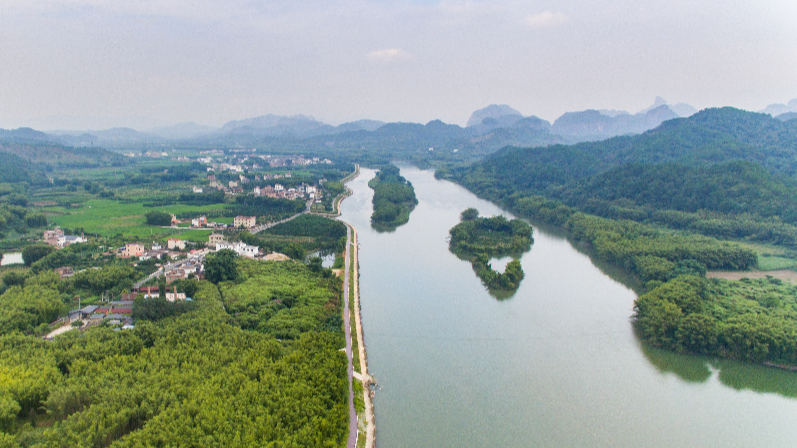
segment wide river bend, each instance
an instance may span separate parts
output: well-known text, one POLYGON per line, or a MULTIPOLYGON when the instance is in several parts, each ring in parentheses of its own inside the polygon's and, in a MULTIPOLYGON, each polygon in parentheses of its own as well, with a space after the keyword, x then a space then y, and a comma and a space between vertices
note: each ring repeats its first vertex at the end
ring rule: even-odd
POLYGON ((612 278, 564 239, 535 227, 533 248, 520 259, 526 275, 514 297, 498 301, 485 290, 468 263, 448 252, 446 236, 465 208, 475 207, 485 216, 496 214, 512 215, 455 184, 434 179, 432 172, 402 165, 402 175, 413 183, 419 203, 407 224, 390 233, 378 233, 369 226, 372 192, 367 185, 375 171, 366 169, 348 185, 355 193, 342 202, 342 218, 358 228, 362 317, 370 369, 378 384, 375 401, 378 448, 437 447, 797 447, 797 373, 702 357, 676 355, 643 346, 635 334, 630 318, 636 293, 627 286, 612 278))

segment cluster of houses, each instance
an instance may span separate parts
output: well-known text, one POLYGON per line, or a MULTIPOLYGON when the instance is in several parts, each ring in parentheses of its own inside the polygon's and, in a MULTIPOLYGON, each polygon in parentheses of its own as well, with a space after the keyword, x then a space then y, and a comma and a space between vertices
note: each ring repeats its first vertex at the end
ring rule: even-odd
MULTIPOLYGON (((134 300, 141 294, 145 298, 159 297, 160 293, 159 286, 142 286, 132 292, 121 295, 121 300, 84 307, 69 313, 68 320, 72 322, 79 319, 89 326, 105 322, 112 325, 119 324, 121 329, 133 328, 132 312, 134 300)), ((204 277, 204 257, 214 249, 218 251, 228 249, 233 251, 240 256, 254 259, 262 257, 259 247, 248 245, 242 242, 227 242, 221 233, 213 233, 209 236, 208 245, 209 249, 192 250, 187 259, 171 264, 167 264, 164 274, 167 285, 177 280, 192 277, 202 280, 204 277)), ((148 251, 141 243, 128 243, 118 251, 117 256, 125 258, 134 257, 144 260, 155 258, 160 259, 167 254, 173 256, 180 255, 176 250, 185 250, 185 241, 175 238, 169 238, 166 247, 154 242, 148 251)), ((171 302, 193 300, 173 286, 164 292, 166 300, 171 302)), ((239 216, 235 218, 236 225, 251 227, 255 225, 255 217, 239 216)), ((54 270, 63 280, 74 274, 72 267, 62 267, 54 270)))
MULTIPOLYGON (((216 251, 227 249, 233 250, 237 255, 249 258, 257 258, 260 254, 260 247, 248 245, 242 242, 226 242, 221 234, 214 233, 209 236, 209 247, 214 247, 216 251)), ((254 220, 254 217, 239 217, 235 218, 249 218, 254 220)), ((253 220, 251 224, 255 224, 253 220)))
POLYGON ((253 194, 256 196, 265 196, 273 198, 298 199, 302 199, 306 197, 311 200, 315 200, 320 198, 320 194, 315 186, 311 186, 303 183, 297 188, 289 188, 287 189, 282 185, 278 183, 273 186, 257 187, 253 188, 253 194))
POLYGON ((123 329, 132 328, 132 318, 133 300, 127 300, 131 295, 134 300, 136 293, 131 294, 123 294, 123 300, 100 305, 92 305, 84 307, 69 313, 68 320, 71 322, 79 319, 91 325, 95 325, 106 320, 110 325, 123 324, 123 329))
MULTIPOLYGON (((185 293, 178 293, 175 286, 172 291, 166 290, 164 295, 166 300, 170 302, 192 300, 189 296, 188 298, 185 293)), ((145 299, 154 298, 159 297, 160 291, 159 286, 146 286, 140 288, 137 294, 142 294, 145 299)))
POLYGON ((186 246, 186 241, 175 238, 170 238, 165 247, 157 243, 152 243, 148 251, 145 246, 139 243, 126 243, 124 247, 115 255, 120 258, 126 258, 137 257, 143 261, 151 259, 162 259, 164 255, 175 256, 180 254, 175 252, 185 250, 186 246))
MULTIPOLYGON (((159 151, 148 151, 146 152, 131 152, 123 153, 124 156, 133 158, 134 157, 140 157, 144 156, 146 157, 155 158, 168 157, 168 153, 159 151)), ((187 157, 185 161, 188 161, 187 157)))
POLYGON ((328 159, 321 159, 317 157, 309 158, 300 155, 282 156, 261 155, 263 156, 257 156, 268 162, 270 167, 279 167, 288 165, 287 161, 290 160, 290 165, 303 165, 305 166, 315 164, 332 164, 332 161, 328 159))
MULTIPOLYGON (((121 301, 112 301, 108 303, 103 303, 99 305, 90 305, 70 312, 68 316, 68 321, 82 320, 90 325, 99 323, 105 321, 112 325, 119 324, 123 324, 122 329, 132 328, 133 321, 132 316, 134 301, 140 294, 145 298, 158 298, 160 293, 159 286, 145 286, 131 293, 121 294, 121 301)), ((165 294, 166 300, 170 302, 183 301, 191 301, 192 297, 187 297, 185 293, 178 292, 176 287, 172 287, 171 291, 167 288, 165 294)))
POLYGON ((59 227, 55 227, 55 229, 43 231, 43 241, 47 244, 59 248, 63 248, 72 244, 83 243, 88 240, 82 236, 66 235, 59 227))
MULTIPOLYGON (((222 229, 230 227, 226 224, 209 221, 205 215, 190 219, 191 224, 191 228, 218 228, 222 229)), ((173 213, 172 215, 171 226, 177 226, 184 222, 176 217, 173 213)), ((184 247, 179 247, 180 249, 184 249, 184 247)))

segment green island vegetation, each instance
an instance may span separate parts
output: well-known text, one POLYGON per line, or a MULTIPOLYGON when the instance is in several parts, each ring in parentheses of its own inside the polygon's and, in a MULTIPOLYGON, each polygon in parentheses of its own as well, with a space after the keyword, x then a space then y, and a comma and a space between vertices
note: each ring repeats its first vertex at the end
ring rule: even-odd
POLYGON ((479 211, 473 208, 469 208, 461 213, 461 222, 449 230, 449 249, 460 258, 471 261, 474 270, 485 285, 492 290, 505 291, 515 291, 524 277, 524 273, 517 255, 530 249, 533 239, 531 226, 523 221, 518 219, 507 220, 504 216, 479 217, 479 211), (514 256, 514 260, 508 263, 504 273, 499 273, 492 268, 489 262, 491 257, 501 257, 503 256, 514 256))
POLYGON ((657 128, 640 135, 617 137, 602 141, 531 148, 507 147, 469 166, 443 166, 435 176, 456 181, 482 197, 497 202, 518 215, 561 228, 575 245, 598 259, 614 264, 634 276, 641 295, 637 303, 636 317, 642 338, 651 344, 673 350, 716 355, 758 362, 797 365, 791 343, 781 336, 792 334, 796 315, 789 311, 794 298, 790 288, 765 281, 744 282, 705 278, 707 270, 742 270, 797 267, 797 189, 797 121, 781 121, 766 115, 725 108, 704 110, 690 117, 667 121, 657 128), (739 297, 754 301, 777 296, 776 306, 756 308, 739 297), (705 347, 687 340, 705 339, 705 347))
POLYGON ((393 230, 397 227, 407 223, 411 212, 418 203, 412 184, 399 174, 399 168, 392 164, 388 164, 381 167, 374 178, 367 184, 374 190, 373 203, 373 213, 371 217, 372 227, 378 230, 393 230))

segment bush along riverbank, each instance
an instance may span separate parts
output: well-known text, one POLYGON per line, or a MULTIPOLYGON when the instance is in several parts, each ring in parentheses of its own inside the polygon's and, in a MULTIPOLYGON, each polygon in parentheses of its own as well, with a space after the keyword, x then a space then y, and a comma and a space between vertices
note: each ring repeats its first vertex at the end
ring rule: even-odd
POLYGON ((461 222, 452 228, 449 233, 449 249, 459 257, 470 261, 475 272, 489 290, 496 292, 500 291, 515 292, 524 276, 520 262, 517 258, 520 254, 529 250, 533 241, 531 226, 519 219, 507 220, 504 216, 484 217, 478 217, 478 210, 471 208, 464 211, 461 216, 461 222), (493 269, 489 262, 491 257, 503 257, 513 255, 514 260, 508 263, 504 273, 499 273, 493 269))
POLYGON ((731 281, 683 275, 659 286, 638 298, 635 302, 636 319, 642 337, 652 345, 676 351, 720 356, 735 359, 780 366, 797 366, 797 287, 773 278, 750 280, 731 281))

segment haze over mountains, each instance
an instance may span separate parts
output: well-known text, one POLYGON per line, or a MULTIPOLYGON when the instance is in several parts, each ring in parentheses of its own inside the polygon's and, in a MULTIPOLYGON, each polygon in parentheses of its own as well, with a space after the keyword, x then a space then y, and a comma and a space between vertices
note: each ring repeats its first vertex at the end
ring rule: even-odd
MULTIPOLYGON (((415 142, 422 147, 444 146, 453 149, 476 146, 483 152, 490 152, 506 145, 530 146, 603 140, 614 136, 640 134, 656 127, 667 120, 690 116, 698 111, 685 103, 671 104, 658 96, 651 106, 634 114, 620 110, 588 110, 566 113, 551 123, 534 115, 527 116, 507 105, 491 105, 472 113, 465 127, 446 124, 436 120, 424 125, 413 123, 386 123, 373 120, 361 120, 333 126, 306 115, 281 116, 272 114, 229 122, 218 128, 188 122, 166 127, 153 128, 143 132, 123 127, 102 130, 41 132, 28 128, 12 130, 0 130, 0 140, 25 143, 46 142, 71 146, 123 148, 157 145, 167 146, 176 143, 245 146, 257 144, 265 140, 301 140, 307 143, 357 147, 384 140, 406 143, 415 142)), ((772 104, 762 111, 785 121, 797 117, 797 98, 785 104, 772 104)))

